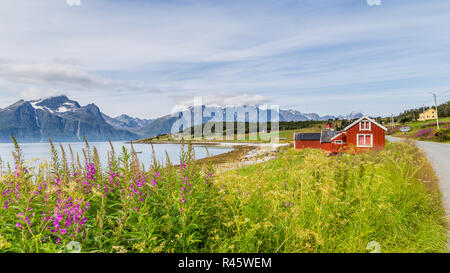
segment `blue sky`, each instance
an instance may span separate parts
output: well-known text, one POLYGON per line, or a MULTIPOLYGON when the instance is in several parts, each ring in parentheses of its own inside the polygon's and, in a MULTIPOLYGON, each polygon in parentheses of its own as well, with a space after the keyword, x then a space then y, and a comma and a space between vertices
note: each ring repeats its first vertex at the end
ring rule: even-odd
POLYGON ((431 105, 433 100, 428 91, 437 92, 439 102, 450 100, 450 3, 446 0, 381 0, 381 5, 369 5, 367 0, 252 0, 156 1, 82 0, 79 6, 68 5, 66 0, 31 1, 27 0, 1 1, 0 12, 0 107, 5 107, 21 98, 28 99, 64 93, 82 104, 94 102, 107 114, 114 116, 123 113, 143 118, 154 118, 168 113, 177 105, 189 105, 194 96, 202 96, 207 104, 277 104, 283 109, 291 108, 305 112, 337 115, 357 111, 370 115, 389 115, 410 108, 431 105))

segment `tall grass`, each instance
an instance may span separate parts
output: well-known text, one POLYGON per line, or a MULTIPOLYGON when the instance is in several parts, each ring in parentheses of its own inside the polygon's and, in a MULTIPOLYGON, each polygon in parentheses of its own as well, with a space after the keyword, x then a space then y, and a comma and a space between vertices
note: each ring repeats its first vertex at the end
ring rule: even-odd
POLYGON ((212 237, 211 248, 216 251, 230 252, 367 252, 366 247, 372 241, 379 243, 383 252, 446 252, 446 231, 442 208, 434 174, 429 164, 417 148, 409 144, 388 144, 384 151, 338 157, 327 157, 319 151, 308 150, 297 152, 290 150, 276 160, 229 172, 219 178, 219 184, 222 189, 225 207, 219 204, 217 209, 221 211, 223 225, 219 229, 210 231, 217 237, 212 237))
POLYGON ((213 165, 199 169, 191 149, 182 149, 180 165, 172 166, 169 159, 165 165, 157 161, 146 171, 133 150, 115 151, 112 145, 107 166, 100 166, 98 154, 87 142, 82 157, 73 154, 69 146, 70 156, 66 155, 63 148, 59 154, 51 141, 52 161, 30 168, 23 160, 19 145, 15 142, 15 168, 4 171, 0 177, 0 252, 312 252, 367 252, 366 247, 369 242, 378 241, 383 252, 445 252, 445 230, 438 192, 423 182, 435 179, 427 162, 414 146, 406 144, 389 144, 385 151, 352 156, 328 157, 317 151, 286 151, 276 160, 224 173, 215 178, 213 165))

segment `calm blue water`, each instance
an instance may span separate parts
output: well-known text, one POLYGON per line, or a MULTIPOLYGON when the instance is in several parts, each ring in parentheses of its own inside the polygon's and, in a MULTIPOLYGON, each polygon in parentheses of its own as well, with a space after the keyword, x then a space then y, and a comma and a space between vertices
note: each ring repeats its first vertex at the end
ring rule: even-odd
MULTIPOLYGON (((50 145, 47 143, 21 143, 20 146, 25 159, 30 165, 37 166, 37 164, 46 160, 50 162, 51 156, 50 145)), ((181 151, 181 145, 175 144, 155 144, 154 147, 157 160, 165 164, 166 160, 166 150, 170 159, 173 164, 178 164, 181 151)), ((134 144, 135 151, 143 153, 137 154, 142 165, 143 162, 146 168, 147 168, 153 163, 151 146, 148 144, 134 144)), ((12 154, 14 147, 12 143, 0 143, 0 156, 5 167, 8 162, 14 167, 14 160, 12 154)), ((108 153, 111 149, 108 142, 90 142, 91 152, 94 146, 97 148, 102 165, 106 167, 108 158, 108 153)), ((67 158, 70 162, 69 144, 70 145, 76 157, 76 153, 78 153, 80 157, 80 161, 83 162, 83 154, 82 150, 85 146, 84 143, 79 142, 62 143, 67 158)), ((228 152, 232 150, 231 148, 212 147, 208 147, 209 156, 216 155, 228 152)), ((112 142, 116 153, 117 158, 122 151, 122 147, 125 146, 129 152, 131 149, 131 145, 121 142, 112 142)), ((206 158, 207 154, 205 147, 197 146, 193 146, 196 159, 206 158)), ((60 156, 61 152, 59 145, 61 143, 54 143, 60 156)))

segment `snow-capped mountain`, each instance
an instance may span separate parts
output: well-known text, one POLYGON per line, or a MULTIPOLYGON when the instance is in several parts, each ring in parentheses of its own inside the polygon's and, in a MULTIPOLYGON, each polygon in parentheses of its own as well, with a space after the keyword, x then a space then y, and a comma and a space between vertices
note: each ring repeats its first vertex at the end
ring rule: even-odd
POLYGON ((349 114, 350 115, 344 116, 338 116, 337 118, 341 120, 349 120, 358 119, 364 116, 363 115, 361 112, 354 111, 349 114))
POLYGON ((19 141, 46 141, 49 137, 56 141, 81 141, 84 135, 89 141, 112 140, 127 140, 136 139, 137 135, 126 130, 116 129, 105 121, 99 108, 94 104, 90 104, 82 107, 78 102, 71 100, 65 96, 58 96, 37 100, 28 101, 21 100, 1 110, 0 111, 0 141, 10 141, 10 135, 13 134, 19 141))
POLYGON ((69 99, 65 96, 56 96, 58 97, 53 97, 37 100, 35 100, 29 101, 32 106, 35 110, 40 110, 47 111, 53 114, 62 114, 68 112, 72 112, 76 111, 81 108, 81 107, 78 102, 69 99))
POLYGON ((124 114, 113 118, 103 113, 103 117, 107 123, 108 123, 117 129, 123 129, 132 131, 139 130, 139 129, 149 125, 153 120, 149 119, 141 119, 129 116, 124 114))
POLYGON ((229 107, 228 108, 217 106, 202 106, 200 113, 203 117, 195 119, 194 117, 196 112, 193 107, 189 107, 184 111, 175 113, 153 120, 149 125, 148 124, 135 132, 149 137, 164 134, 172 133, 171 131, 172 127, 179 118, 186 114, 190 115, 191 125, 194 126, 202 123, 222 121, 233 122, 258 122, 261 120, 258 118, 265 115, 266 121, 270 121, 273 115, 279 115, 279 121, 284 122, 301 121, 316 120, 323 121, 337 119, 355 119, 364 116, 358 112, 353 112, 349 115, 336 117, 331 115, 321 116, 315 113, 305 113, 295 110, 280 110, 278 111, 262 109, 256 106, 248 105, 243 106, 229 107), (256 110, 257 115, 246 115, 245 112, 251 110, 249 111, 256 110))

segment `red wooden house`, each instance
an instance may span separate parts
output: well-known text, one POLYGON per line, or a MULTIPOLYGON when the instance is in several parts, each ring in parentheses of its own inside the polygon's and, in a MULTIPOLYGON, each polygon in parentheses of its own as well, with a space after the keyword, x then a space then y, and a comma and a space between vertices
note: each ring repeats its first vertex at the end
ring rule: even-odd
POLYGON ((351 124, 339 132, 332 130, 324 130, 320 133, 294 134, 294 149, 315 148, 319 148, 328 153, 335 153, 344 152, 350 150, 356 152, 373 149, 382 149, 385 145, 385 136, 386 128, 369 117, 364 116, 351 124))

